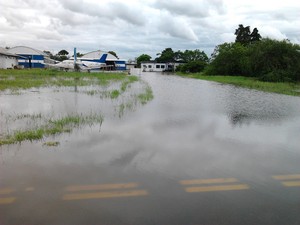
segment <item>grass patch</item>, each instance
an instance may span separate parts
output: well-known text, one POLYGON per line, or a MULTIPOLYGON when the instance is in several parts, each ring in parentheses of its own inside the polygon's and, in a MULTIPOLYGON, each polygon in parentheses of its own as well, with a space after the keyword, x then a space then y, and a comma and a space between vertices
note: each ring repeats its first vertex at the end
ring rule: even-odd
POLYGON ((120 94, 121 93, 117 90, 114 90, 110 92, 110 98, 113 99, 118 98, 120 94))
POLYGON ((119 118, 121 118, 124 114, 126 109, 131 111, 135 109, 139 104, 144 105, 153 99, 154 97, 153 93, 151 88, 147 83, 143 82, 144 86, 143 92, 139 94, 134 94, 134 98, 131 100, 124 103, 124 102, 119 105, 117 109, 119 118))
POLYGON ((139 101, 142 105, 146 104, 148 101, 152 100, 154 96, 153 95, 152 89, 148 86, 147 85, 145 92, 146 93, 142 93, 137 96, 137 97, 139 101))
POLYGON ((295 96, 300 96, 300 83, 291 83, 277 82, 279 83, 271 82, 265 82, 257 80, 256 78, 239 76, 211 76, 203 75, 202 73, 188 74, 178 73, 179 76, 192 78, 205 80, 219 82, 219 83, 230 84, 241 87, 253 89, 268 92, 283 94, 295 96))
MULTIPOLYGON (((7 89, 16 90, 23 89, 27 89, 35 87, 60 86, 76 86, 99 85, 106 85, 113 81, 119 81, 123 80, 127 77, 125 73, 105 73, 101 72, 97 73, 68 72, 54 70, 40 69, 24 69, 22 70, 0 70, 0 92, 7 89)), ((129 80, 135 78, 128 78, 129 80)))
POLYGON ((81 115, 69 116, 54 120, 49 120, 46 124, 35 129, 22 131, 17 131, 11 135, 7 135, 6 137, 0 138, 0 146, 8 144, 20 143, 24 141, 29 141, 40 140, 46 136, 59 134, 66 132, 71 132, 73 128, 82 126, 83 125, 89 125, 91 126, 96 123, 101 125, 103 121, 103 116, 95 114, 90 115, 86 116, 81 115))
MULTIPOLYGON (((25 70, 0 70, 0 91, 9 90, 18 92, 19 90, 33 88, 57 86, 90 86, 88 91, 81 91, 84 93, 91 95, 101 95, 99 97, 115 99, 127 91, 133 82, 139 81, 139 78, 135 76, 126 76, 125 74, 117 73, 91 73, 69 72, 40 69, 25 70), (99 87, 99 85, 103 85, 112 84, 114 81, 118 85, 116 89, 112 89, 104 87, 99 87)), ((12 122, 20 123, 25 122, 30 122, 31 129, 26 126, 26 130, 19 129, 14 131, 12 130, 5 133, 0 133, 0 146, 5 145, 19 143, 26 141, 31 141, 40 140, 48 136, 56 135, 67 132, 71 132, 75 128, 79 128, 82 126, 87 125, 102 124, 103 120, 103 116, 98 114, 80 115, 71 115, 56 119, 44 118, 41 113, 35 114, 27 114, 23 113, 15 116, 7 116, 6 121, 8 129, 12 122)), ((129 97, 134 99, 127 99, 128 95, 125 95, 126 102, 121 104, 119 112, 123 114, 126 109, 133 109, 138 103, 145 104, 153 98, 152 90, 147 84, 140 95, 134 94, 129 97)), ((114 83, 112 87, 116 87, 114 83)))

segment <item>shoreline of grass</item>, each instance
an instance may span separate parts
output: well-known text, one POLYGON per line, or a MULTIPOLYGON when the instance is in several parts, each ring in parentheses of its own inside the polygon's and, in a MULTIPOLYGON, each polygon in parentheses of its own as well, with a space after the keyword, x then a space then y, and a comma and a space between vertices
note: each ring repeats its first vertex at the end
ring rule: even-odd
POLYGON ((9 134, 4 137, 0 138, 0 145, 7 145, 11 144, 20 143, 24 141, 29 141, 40 140, 48 136, 55 135, 63 133, 71 133, 74 128, 86 125, 93 126, 91 125, 97 124, 101 125, 103 121, 103 115, 92 114, 87 116, 79 115, 70 115, 59 119, 53 120, 48 120, 46 124, 35 129, 34 128, 27 130, 20 130, 16 131, 12 134, 9 134))
POLYGON ((251 77, 236 76, 232 76, 204 75, 203 73, 187 74, 180 73, 176 73, 176 75, 183 77, 212 81, 224 84, 229 84, 234 85, 240 87, 258 90, 261 91, 272 93, 282 94, 294 96, 300 96, 300 83, 289 83, 277 82, 279 83, 271 82, 266 82, 260 81, 255 78, 251 77))
POLYGON ((56 70, 48 69, 34 69, 12 70, 8 70, 0 69, 0 92, 8 89, 13 90, 36 88, 54 86, 85 86, 93 84, 100 85, 106 85, 113 81, 119 81, 123 80, 128 77, 126 73, 106 73, 102 72, 92 73, 72 72, 68 72, 56 70))

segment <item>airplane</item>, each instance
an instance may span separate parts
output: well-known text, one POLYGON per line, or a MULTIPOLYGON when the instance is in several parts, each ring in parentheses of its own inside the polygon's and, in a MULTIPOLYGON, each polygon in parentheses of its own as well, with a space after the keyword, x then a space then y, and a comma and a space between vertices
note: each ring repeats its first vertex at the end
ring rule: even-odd
POLYGON ((76 64, 74 64, 74 59, 73 57, 70 59, 59 62, 55 64, 44 63, 44 65, 46 65, 52 68, 55 68, 67 71, 71 70, 75 70, 75 65, 79 66, 77 68, 81 71, 87 71, 89 72, 94 69, 102 69, 108 67, 105 62, 107 57, 107 54, 103 54, 100 59, 82 58, 80 58, 76 59, 76 64))

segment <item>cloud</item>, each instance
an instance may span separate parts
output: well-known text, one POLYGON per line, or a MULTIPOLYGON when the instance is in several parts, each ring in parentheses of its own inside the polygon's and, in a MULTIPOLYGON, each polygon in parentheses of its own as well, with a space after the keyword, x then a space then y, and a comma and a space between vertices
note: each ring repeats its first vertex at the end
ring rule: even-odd
POLYGON ((277 29, 273 27, 269 26, 266 26, 262 27, 262 28, 260 32, 263 37, 266 37, 279 40, 288 39, 288 37, 277 29))
POLYGON ((127 5, 122 2, 109 2, 105 4, 100 1, 96 3, 90 2, 86 2, 82 0, 64 0, 60 2, 64 9, 73 12, 95 17, 113 20, 119 19, 131 24, 140 26, 145 24, 145 19, 140 9, 137 8, 138 4, 136 5, 127 5))
POLYGON ((169 34, 170 36, 184 39, 192 41, 198 41, 198 38, 191 27, 184 19, 180 18, 173 18, 170 16, 166 15, 161 17, 160 23, 158 26, 158 27, 161 32, 169 34))
POLYGON ((172 14, 179 15, 184 15, 190 17, 206 17, 210 15, 211 11, 215 11, 218 13, 224 13, 224 8, 223 1, 221 0, 194 0, 190 1, 174 0, 171 1, 167 0, 157 0, 155 4, 153 5, 158 9, 162 9, 166 10, 172 14))
POLYGON ((300 2, 292 0, 278 1, 270 3, 259 0, 246 1, 224 0, 135 0, 126 1, 122 0, 21 0, 0 0, 0 14, 1 46, 26 45, 44 50, 58 51, 62 49, 71 50, 75 45, 81 53, 98 49, 116 51, 121 58, 134 58, 144 53, 155 57, 156 53, 160 52, 167 47, 171 47, 175 50, 196 49, 204 50, 208 55, 212 52, 215 46, 227 42, 234 41, 234 32, 240 24, 257 28, 263 37, 267 36, 278 39, 283 39, 287 38, 296 43, 300 43, 299 35, 300 17, 299 19, 300 2))

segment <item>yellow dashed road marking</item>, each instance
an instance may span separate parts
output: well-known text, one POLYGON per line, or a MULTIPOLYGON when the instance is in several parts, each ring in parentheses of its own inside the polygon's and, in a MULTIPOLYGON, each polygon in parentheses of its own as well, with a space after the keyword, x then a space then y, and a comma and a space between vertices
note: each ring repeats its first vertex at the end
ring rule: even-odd
POLYGON ((10 204, 15 202, 16 198, 14 197, 8 197, 4 198, 0 198, 0 205, 5 204, 10 204))
POLYGON ((209 184, 226 183, 232 183, 237 182, 239 181, 235 178, 218 178, 214 179, 203 179, 187 180, 183 180, 179 182, 183 185, 187 185, 202 184, 209 184))
POLYGON ((292 174, 288 175, 282 175, 272 176, 274 179, 279 180, 291 180, 300 179, 300 174, 292 174))
POLYGON ((209 192, 222 191, 243 190, 250 189, 249 185, 239 183, 239 181, 235 178, 216 178, 212 179, 203 179, 185 180, 181 180, 179 183, 184 186, 185 186, 185 191, 189 193, 198 192, 209 192))
POLYGON ((67 191, 73 192, 78 191, 87 191, 100 190, 117 189, 134 188, 138 187, 139 185, 139 183, 121 183, 119 184, 107 184, 91 185, 87 185, 73 186, 69 186, 64 189, 67 191))
POLYGON ((9 194, 15 191, 14 189, 8 188, 3 188, 1 189, 0 190, 0 194, 9 194))
POLYGON ((63 200, 74 200, 93 199, 114 198, 123 197, 145 196, 148 195, 148 192, 144 190, 134 190, 130 191, 122 191, 104 192, 86 193, 71 194, 67 194, 63 196, 63 200))
POLYGON ((132 182, 134 183, 128 183, 106 184, 87 185, 69 186, 64 189, 68 192, 73 192, 70 194, 66 194, 63 196, 63 200, 73 200, 94 199, 113 198, 126 197, 145 196, 149 193, 145 190, 139 189, 137 188, 141 185, 138 183, 132 182), (89 191, 95 191, 91 192, 87 192, 89 191), (100 192, 95 192, 96 191, 98 191, 100 192), (76 192, 78 193, 73 193, 76 192))
POLYGON ((299 186, 300 188, 300 181, 285 181, 287 182, 282 182, 283 185, 287 187, 298 187, 299 186))
POLYGON ((191 187, 185 188, 186 192, 206 192, 221 191, 225 191, 240 190, 244 190, 249 189, 249 186, 245 184, 240 184, 236 185, 223 185, 207 186, 191 187))
MULTIPOLYGON (((2 197, 0 196, 0 205, 6 204, 10 204, 14 202, 15 202, 16 198, 14 197, 2 197)), ((8 188, 1 188, 0 191, 0 195, 4 195, 8 195, 16 191, 14 190, 16 189, 8 188)))
POLYGON ((286 187, 300 187, 300 174, 289 174, 287 175, 280 175, 272 176, 273 179, 281 181, 281 184, 286 187))

